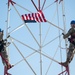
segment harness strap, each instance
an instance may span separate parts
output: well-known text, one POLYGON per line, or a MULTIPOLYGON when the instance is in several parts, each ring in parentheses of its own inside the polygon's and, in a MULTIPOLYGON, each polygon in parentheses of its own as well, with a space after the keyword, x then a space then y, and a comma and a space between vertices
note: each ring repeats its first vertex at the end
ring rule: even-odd
POLYGON ((74 40, 75 38, 68 38, 68 41, 74 45, 75 47, 75 41, 74 40))

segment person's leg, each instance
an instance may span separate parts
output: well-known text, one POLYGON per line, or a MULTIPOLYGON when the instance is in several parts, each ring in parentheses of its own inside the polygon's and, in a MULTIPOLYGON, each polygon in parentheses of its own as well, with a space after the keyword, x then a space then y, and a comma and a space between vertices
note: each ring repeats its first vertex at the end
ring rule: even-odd
POLYGON ((7 68, 10 68, 11 66, 9 62, 8 55, 6 50, 3 50, 2 52, 1 50, 2 58, 3 56, 2 61, 4 66, 7 66, 7 68))
POLYGON ((74 45, 72 44, 70 44, 68 54, 67 52, 67 57, 66 61, 62 63, 62 65, 67 66, 72 60, 74 56, 73 49, 74 51, 74 45))
POLYGON ((73 52, 69 51, 67 55, 67 58, 65 63, 64 61, 64 65, 68 65, 72 60, 74 56, 73 52))
POLYGON ((74 48, 75 48, 73 44, 70 44, 68 53, 67 54, 67 58, 66 62, 70 63, 72 60, 74 56, 74 48))

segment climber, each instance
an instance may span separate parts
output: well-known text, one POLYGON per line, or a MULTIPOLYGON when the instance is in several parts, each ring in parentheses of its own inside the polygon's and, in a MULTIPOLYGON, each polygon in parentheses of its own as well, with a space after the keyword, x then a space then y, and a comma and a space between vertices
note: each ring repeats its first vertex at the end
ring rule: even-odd
POLYGON ((72 60, 74 56, 75 50, 75 20, 72 20, 70 24, 71 26, 71 27, 67 33, 63 35, 64 40, 65 39, 68 38, 69 43, 70 41, 69 49, 67 53, 67 57, 66 61, 62 63, 62 65, 67 66, 72 60))
POLYGON ((10 69, 11 68, 11 64, 9 62, 8 55, 6 49, 6 40, 3 40, 3 32, 0 28, 0 57, 1 55, 3 65, 7 67, 7 69, 10 69))

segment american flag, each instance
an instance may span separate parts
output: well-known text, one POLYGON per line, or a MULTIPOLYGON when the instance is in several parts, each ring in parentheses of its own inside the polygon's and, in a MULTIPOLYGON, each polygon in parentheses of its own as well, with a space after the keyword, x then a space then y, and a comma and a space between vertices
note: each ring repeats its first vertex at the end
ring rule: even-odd
POLYGON ((36 13, 34 13, 26 14, 22 15, 22 21, 23 19, 25 23, 29 23, 42 22, 46 22, 45 16, 44 15, 42 11, 41 10, 36 13))

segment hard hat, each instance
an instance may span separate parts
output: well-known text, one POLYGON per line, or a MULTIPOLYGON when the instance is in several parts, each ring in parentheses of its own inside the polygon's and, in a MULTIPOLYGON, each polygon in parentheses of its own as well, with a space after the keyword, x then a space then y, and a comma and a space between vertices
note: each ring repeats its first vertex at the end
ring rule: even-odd
POLYGON ((75 20, 72 20, 70 24, 75 24, 75 20))
POLYGON ((2 32, 1 28, 0 27, 0 32, 2 32))

